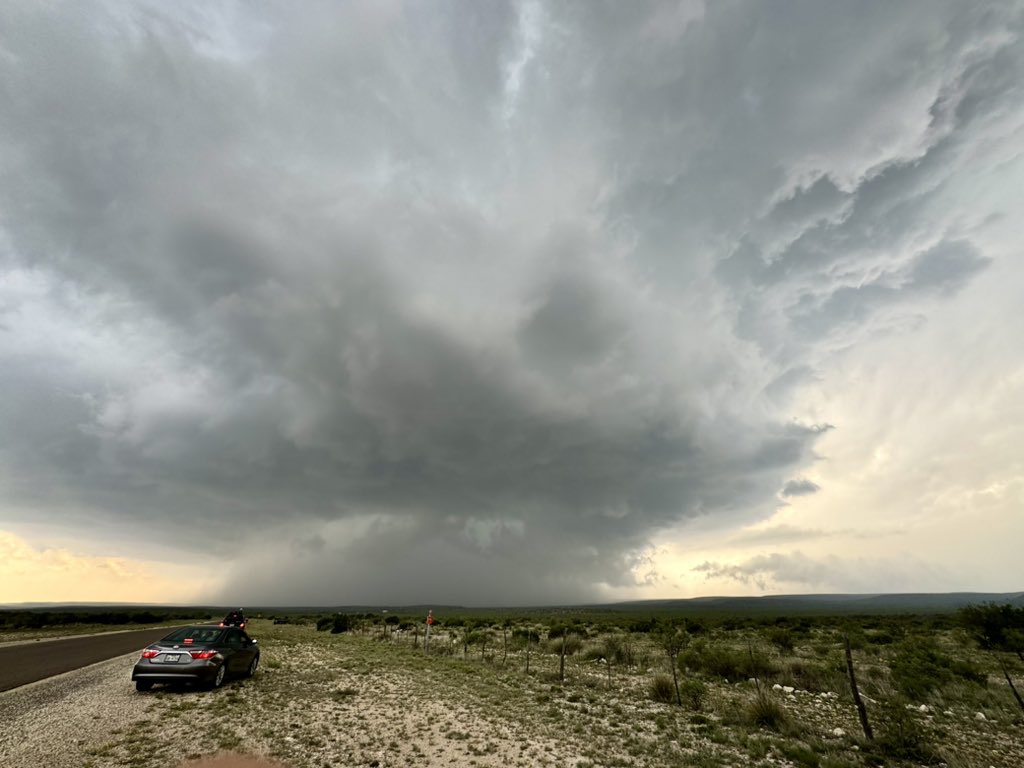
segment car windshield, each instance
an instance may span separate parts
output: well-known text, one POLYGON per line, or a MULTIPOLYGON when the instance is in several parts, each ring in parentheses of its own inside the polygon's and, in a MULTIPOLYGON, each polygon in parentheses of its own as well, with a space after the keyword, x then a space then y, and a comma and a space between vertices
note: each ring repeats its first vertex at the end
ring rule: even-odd
POLYGON ((187 627, 175 631, 163 638, 161 642, 167 643, 186 644, 190 639, 192 643, 211 643, 217 641, 223 631, 216 627, 187 627))

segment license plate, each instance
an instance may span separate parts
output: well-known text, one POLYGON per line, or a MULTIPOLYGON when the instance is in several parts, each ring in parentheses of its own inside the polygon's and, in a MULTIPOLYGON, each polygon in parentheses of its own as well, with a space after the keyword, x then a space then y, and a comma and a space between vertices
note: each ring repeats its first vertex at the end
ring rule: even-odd
POLYGON ((164 658, 165 662, 170 663, 175 663, 179 661, 180 654, 165 654, 164 658))

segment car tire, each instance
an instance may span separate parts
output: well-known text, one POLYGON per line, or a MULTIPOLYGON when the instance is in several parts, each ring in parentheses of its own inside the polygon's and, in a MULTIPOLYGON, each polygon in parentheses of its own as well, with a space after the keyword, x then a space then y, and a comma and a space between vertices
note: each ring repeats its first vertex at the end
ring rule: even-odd
POLYGON ((221 664, 218 668, 214 676, 210 681, 208 687, 211 689, 219 688, 224 682, 226 675, 226 664, 221 664))
POLYGON ((260 658, 259 654, 256 654, 253 659, 248 668, 245 676, 250 678, 254 675, 257 670, 260 658))
POLYGON ((137 691, 142 692, 151 690, 154 684, 150 681, 140 680, 136 680, 135 684, 137 691))

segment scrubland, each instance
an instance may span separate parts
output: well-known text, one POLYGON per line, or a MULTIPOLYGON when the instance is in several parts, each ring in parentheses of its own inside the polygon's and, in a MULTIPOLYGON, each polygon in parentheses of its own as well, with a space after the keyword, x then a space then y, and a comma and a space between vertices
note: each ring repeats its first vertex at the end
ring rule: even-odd
POLYGON ((1018 768, 1024 764, 1024 717, 1002 670, 1021 688, 1024 665, 1012 654, 981 651, 962 629, 919 621, 778 621, 751 624, 664 622, 634 629, 580 619, 548 620, 440 619, 425 650, 422 624, 385 624, 369 617, 344 617, 344 621, 278 625, 259 619, 249 626, 262 647, 262 667, 253 679, 233 681, 216 691, 160 690, 138 695, 128 679, 133 657, 109 663, 121 722, 75 743, 82 766, 172 766, 184 759, 225 752, 260 755, 297 768, 337 766, 698 766, 811 766, 815 768, 940 765, 952 768, 1018 768), (850 638, 855 674, 873 737, 866 737, 852 699, 843 636, 850 638))

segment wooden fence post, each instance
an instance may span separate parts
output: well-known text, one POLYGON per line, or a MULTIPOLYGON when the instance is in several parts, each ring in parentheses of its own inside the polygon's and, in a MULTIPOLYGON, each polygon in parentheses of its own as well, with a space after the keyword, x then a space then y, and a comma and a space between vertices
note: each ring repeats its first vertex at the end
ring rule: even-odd
POLYGON ((855 703, 862 728, 866 737, 869 741, 873 740, 872 730, 868 720, 866 708, 860 696, 855 676, 850 642, 848 635, 844 635, 845 654, 851 687, 852 695, 855 703))

